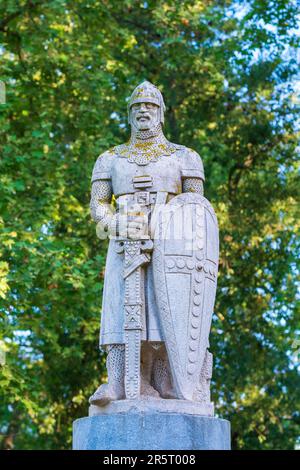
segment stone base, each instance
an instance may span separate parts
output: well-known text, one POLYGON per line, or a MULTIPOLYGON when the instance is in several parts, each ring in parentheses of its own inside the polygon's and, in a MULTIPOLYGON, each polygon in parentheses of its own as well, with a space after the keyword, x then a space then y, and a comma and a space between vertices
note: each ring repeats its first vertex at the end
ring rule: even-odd
POLYGON ((136 401, 122 400, 103 407, 90 406, 90 416, 76 420, 73 424, 73 450, 80 450, 219 450, 230 450, 230 423, 222 419, 200 415, 200 413, 195 413, 195 405, 199 410, 200 405, 193 402, 186 402, 179 400, 142 400, 136 401), (155 410, 152 402, 157 402, 155 410), (179 408, 187 407, 185 411, 179 408), (164 404, 160 402, 170 402, 164 404))
POLYGON ((102 407, 93 405, 89 406, 89 417, 93 416, 106 414, 139 412, 141 413, 150 412, 161 413, 159 412, 172 413, 181 413, 202 416, 214 416, 214 403, 203 403, 185 400, 174 399, 148 398, 145 397, 138 400, 131 400, 127 399, 114 401, 102 407))

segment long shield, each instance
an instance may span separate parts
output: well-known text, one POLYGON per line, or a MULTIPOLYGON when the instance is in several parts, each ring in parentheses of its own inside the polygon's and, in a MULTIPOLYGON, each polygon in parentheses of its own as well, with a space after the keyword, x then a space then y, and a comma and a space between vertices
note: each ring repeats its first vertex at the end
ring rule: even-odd
POLYGON ((160 316, 160 321, 171 367, 174 384, 178 398, 193 400, 195 395, 209 342, 209 335, 215 299, 218 267, 219 245, 217 220, 213 209, 208 200, 199 194, 193 193, 184 193, 175 197, 159 211, 154 236, 154 247, 152 256, 155 294, 160 316))

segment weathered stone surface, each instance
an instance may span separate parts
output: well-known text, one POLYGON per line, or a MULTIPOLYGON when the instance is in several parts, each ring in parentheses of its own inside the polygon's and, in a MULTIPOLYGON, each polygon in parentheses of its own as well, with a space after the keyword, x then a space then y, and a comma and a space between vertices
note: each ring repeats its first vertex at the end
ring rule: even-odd
POLYGON ((200 403, 186 400, 170 399, 167 400, 163 399, 158 399, 144 398, 146 399, 132 400, 119 400, 113 401, 104 406, 99 406, 91 405, 89 408, 89 416, 93 416, 107 414, 130 413, 173 413, 181 413, 202 416, 208 416, 212 417, 214 414, 214 407, 213 403, 200 403))
POLYGON ((205 450, 230 450, 230 423, 226 420, 210 417, 204 417, 181 413, 155 413, 150 410, 143 413, 138 412, 105 414, 76 420, 73 424, 73 450, 80 450, 205 450))
POLYGON ((90 399, 90 403, 99 406, 105 406, 109 401, 153 397, 185 399, 207 405, 211 410, 210 397, 210 382, 212 374, 212 355, 209 351, 209 334, 215 299, 218 269, 218 225, 213 209, 203 194, 204 171, 201 158, 194 150, 168 141, 163 132, 165 106, 163 98, 158 88, 146 81, 141 84, 133 91, 128 104, 128 116, 131 127, 131 136, 129 142, 112 148, 100 156, 96 162, 92 176, 91 211, 92 219, 111 237, 106 264, 101 321, 100 345, 107 350, 108 383, 99 387, 90 399), (111 204, 112 196, 116 199, 117 213, 113 213, 111 204))
POLYGON ((214 417, 214 406, 210 398, 210 382, 212 375, 213 356, 209 351, 209 336, 217 285, 219 247, 217 219, 209 202, 203 195, 204 170, 200 156, 191 149, 168 141, 163 133, 165 105, 160 91, 149 82, 143 82, 134 91, 129 101, 128 112, 131 134, 129 142, 112 148, 98 158, 92 174, 91 215, 97 225, 97 236, 108 234, 110 238, 105 274, 101 323, 100 344, 107 352, 108 383, 100 386, 90 399, 89 417, 74 421, 73 449, 134 450, 143 449, 156 450, 230 449, 230 423, 214 417), (116 200, 117 213, 111 205, 113 195, 116 200))
POLYGON ((212 372, 212 356, 208 350, 209 336, 215 298, 219 251, 218 246, 218 227, 215 214, 212 207, 206 198, 199 194, 185 193, 175 197, 161 209, 154 237, 154 246, 152 258, 155 290, 158 308, 161 313, 160 319, 171 368, 174 386, 178 398, 197 401, 204 403, 210 403, 210 380, 212 372))

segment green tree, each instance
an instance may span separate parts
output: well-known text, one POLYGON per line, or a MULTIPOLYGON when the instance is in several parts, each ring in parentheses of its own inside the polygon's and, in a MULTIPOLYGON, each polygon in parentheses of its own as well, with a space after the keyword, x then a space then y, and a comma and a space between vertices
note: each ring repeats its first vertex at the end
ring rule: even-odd
POLYGON ((167 105, 166 134, 172 140, 196 149, 203 158, 206 174, 206 195, 216 209, 219 221, 221 247, 219 286, 210 346, 216 360, 212 388, 218 414, 232 422, 233 448, 254 449, 292 449, 299 434, 299 378, 292 347, 299 329, 299 307, 296 294, 299 283, 298 197, 296 116, 299 109, 294 90, 297 69, 296 52, 298 44, 296 2, 284 0, 209 1, 167 0, 136 1, 98 0, 6 0, 0 4, 0 79, 6 84, 6 104, 0 104, 0 178, 1 236, 0 255, 0 348, 6 351, 6 363, 0 368, 0 444, 2 448, 35 449, 70 449, 72 420, 87 414, 87 398, 105 376, 104 358, 98 351, 99 317, 107 243, 98 241, 89 214, 89 180, 96 156, 111 146, 127 139, 126 97, 141 80, 148 79, 161 87, 167 105))

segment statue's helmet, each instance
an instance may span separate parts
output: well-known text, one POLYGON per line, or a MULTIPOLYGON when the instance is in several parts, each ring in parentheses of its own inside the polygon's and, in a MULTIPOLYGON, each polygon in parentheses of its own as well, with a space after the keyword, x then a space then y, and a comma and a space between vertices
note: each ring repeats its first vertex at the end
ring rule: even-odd
POLYGON ((148 81, 144 81, 135 88, 130 98, 128 105, 128 109, 129 123, 130 121, 130 110, 133 104, 138 103, 151 103, 156 104, 159 108, 159 113, 160 121, 163 125, 164 119, 165 106, 164 102, 163 97, 159 89, 148 81))

